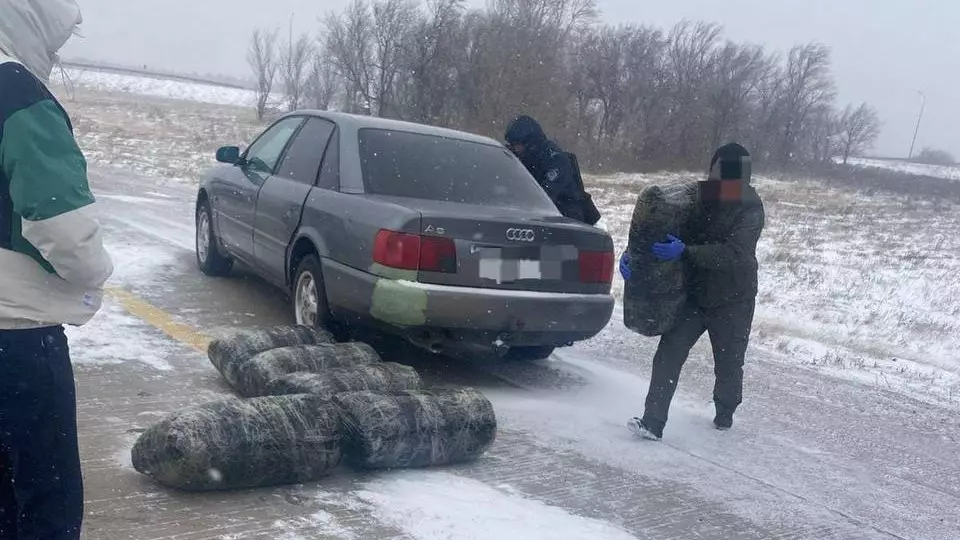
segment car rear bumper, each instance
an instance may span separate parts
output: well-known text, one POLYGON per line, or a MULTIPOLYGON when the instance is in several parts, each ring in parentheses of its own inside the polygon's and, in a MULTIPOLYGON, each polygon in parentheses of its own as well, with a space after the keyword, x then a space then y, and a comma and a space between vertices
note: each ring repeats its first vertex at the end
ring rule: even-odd
POLYGON ((415 341, 439 339, 489 344, 500 339, 508 345, 562 345, 591 338, 600 332, 611 319, 615 301, 610 294, 576 294, 517 291, 446 286, 383 278, 330 261, 324 261, 324 278, 329 305, 335 317, 347 320, 358 317, 391 327, 415 341))

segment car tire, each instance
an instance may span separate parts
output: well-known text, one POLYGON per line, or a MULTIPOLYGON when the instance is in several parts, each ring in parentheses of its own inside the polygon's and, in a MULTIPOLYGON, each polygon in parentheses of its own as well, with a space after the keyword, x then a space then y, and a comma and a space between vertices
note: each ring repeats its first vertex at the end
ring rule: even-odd
POLYGON ((229 275, 232 269, 233 263, 232 259, 224 256, 220 250, 220 241, 216 236, 213 228, 212 213, 208 202, 204 200, 197 205, 196 222, 195 249, 198 266, 203 273, 209 276, 222 277, 229 275))
POLYGON ((504 357, 505 360, 512 361, 535 361, 547 359, 552 355, 556 348, 552 346, 519 346, 510 348, 504 357))
POLYGON ((296 324, 323 328, 333 333, 339 339, 340 335, 332 318, 326 296, 322 273, 322 268, 319 258, 312 254, 306 256, 299 262, 294 277, 291 298, 296 324))

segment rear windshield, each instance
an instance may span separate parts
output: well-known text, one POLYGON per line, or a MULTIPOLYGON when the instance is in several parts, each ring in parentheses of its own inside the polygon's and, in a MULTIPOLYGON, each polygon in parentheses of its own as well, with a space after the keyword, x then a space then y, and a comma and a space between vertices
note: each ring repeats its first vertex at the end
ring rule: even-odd
POLYGON ((359 130, 359 143, 362 174, 366 192, 373 194, 545 211, 556 210, 550 200, 521 164, 506 148, 443 137, 383 129, 365 128, 359 130))

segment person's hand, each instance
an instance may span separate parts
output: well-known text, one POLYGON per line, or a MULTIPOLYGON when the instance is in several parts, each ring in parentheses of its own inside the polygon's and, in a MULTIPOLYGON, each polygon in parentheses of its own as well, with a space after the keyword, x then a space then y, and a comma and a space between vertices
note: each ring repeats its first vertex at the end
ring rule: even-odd
POLYGON ((667 236, 668 242, 655 243, 652 248, 652 251, 656 258, 662 261, 675 261, 680 257, 686 248, 685 244, 678 238, 672 235, 667 236))
POLYGON ((622 255, 620 259, 619 266, 619 270, 622 276, 625 281, 630 279, 631 274, 631 270, 629 266, 629 257, 626 251, 622 255))

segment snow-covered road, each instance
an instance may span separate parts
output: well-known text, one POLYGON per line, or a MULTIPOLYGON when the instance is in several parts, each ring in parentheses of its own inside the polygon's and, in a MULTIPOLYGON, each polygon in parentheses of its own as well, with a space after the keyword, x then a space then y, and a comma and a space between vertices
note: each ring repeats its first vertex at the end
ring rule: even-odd
MULTIPOLYGON (((413 364, 432 382, 480 387, 495 404, 502 431, 491 453, 477 463, 439 470, 362 474, 346 470, 313 485, 229 493, 185 495, 160 488, 131 469, 128 450, 141 430, 176 408, 229 395, 203 354, 130 314, 125 306, 110 300, 91 326, 70 331, 79 387, 82 447, 87 483, 87 539, 296 539, 300 538, 527 539, 953 539, 960 538, 960 463, 960 424, 956 409, 919 401, 878 387, 833 377, 781 361, 778 351, 753 348, 748 358, 745 403, 733 430, 722 434, 710 428, 712 368, 705 339, 690 357, 662 444, 636 441, 623 425, 628 417, 640 413, 655 342, 624 331, 618 315, 598 339, 558 353, 544 364, 492 364, 432 359, 405 348, 390 360, 413 364)), ((227 326, 290 323, 287 305, 281 295, 253 278, 209 279, 196 272, 193 254, 193 190, 113 169, 95 169, 92 174, 117 271, 111 283, 137 295, 180 323, 212 335, 227 326)))

